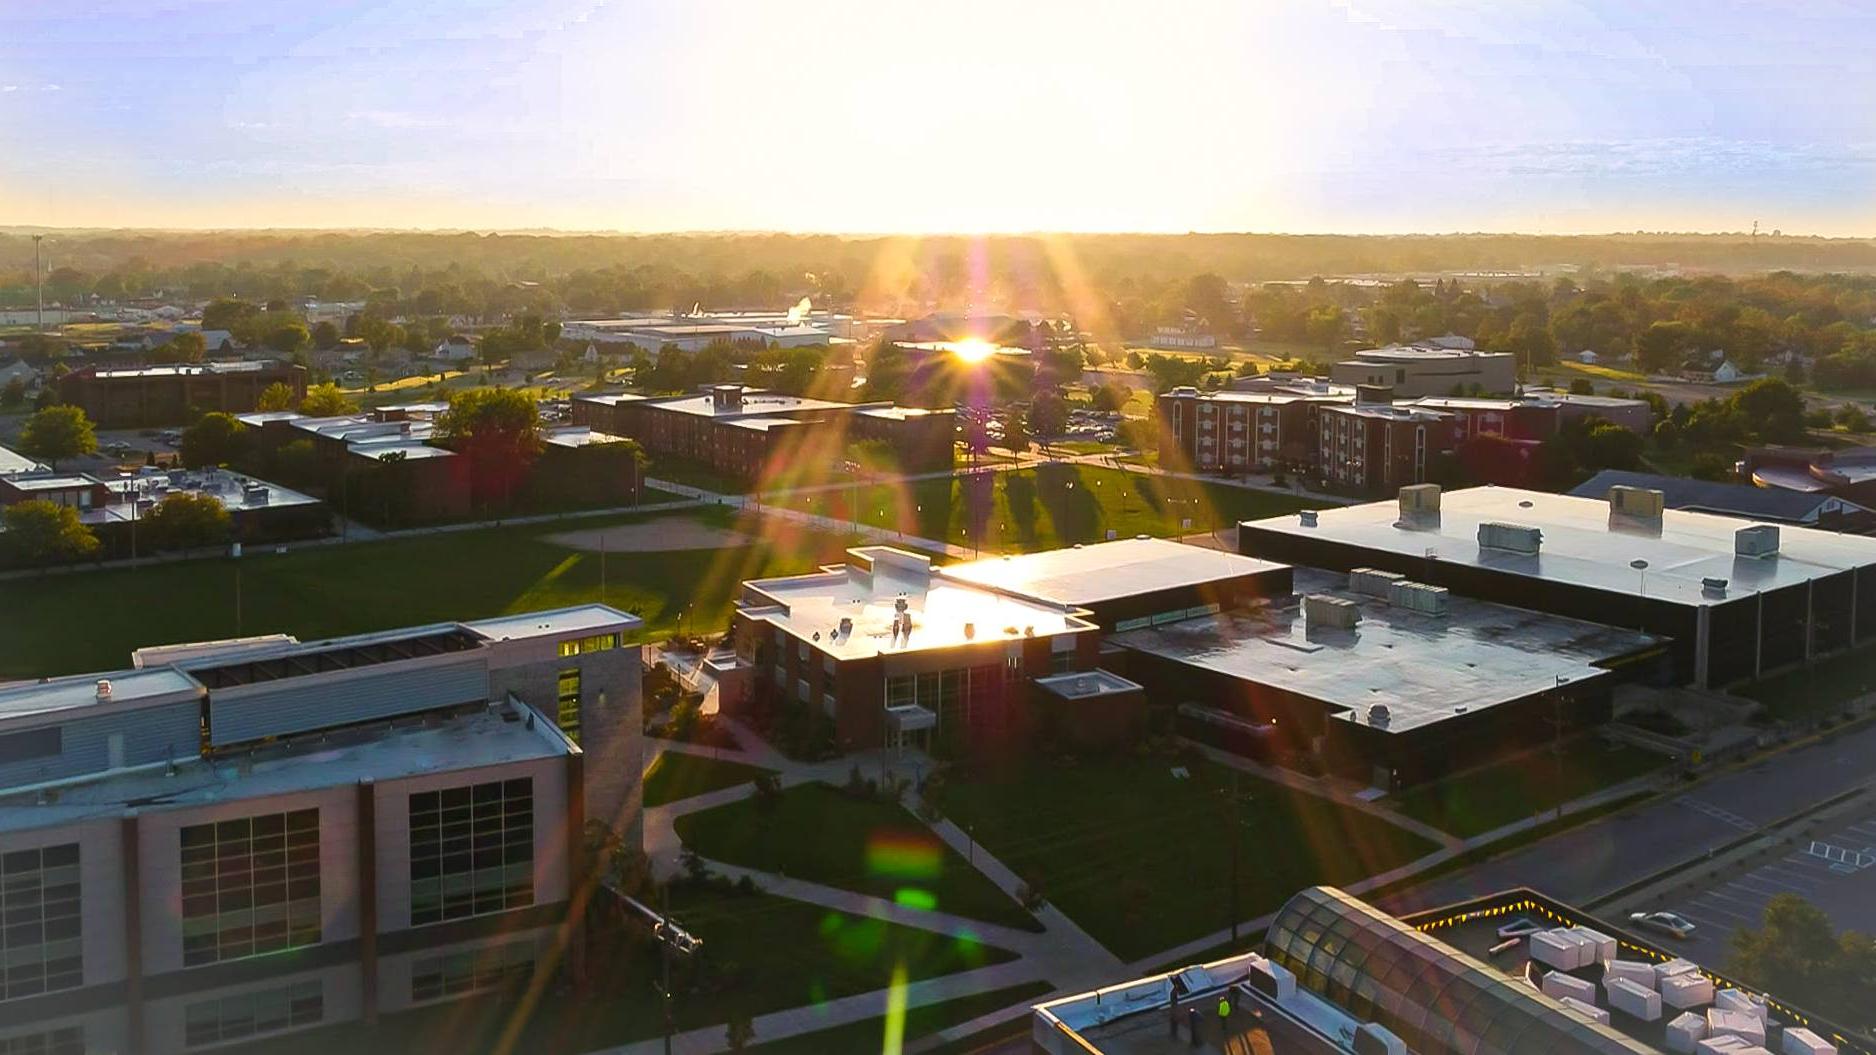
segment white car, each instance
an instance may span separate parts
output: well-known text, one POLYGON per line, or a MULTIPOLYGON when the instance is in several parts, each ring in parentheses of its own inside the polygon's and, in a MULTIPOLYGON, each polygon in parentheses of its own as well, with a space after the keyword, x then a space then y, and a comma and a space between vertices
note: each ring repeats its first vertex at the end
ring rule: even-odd
POLYGON ((1682 939, 1690 937, 1697 929, 1696 924, 1682 916, 1675 913, 1664 911, 1630 913, 1629 922, 1639 927, 1652 930, 1682 939))

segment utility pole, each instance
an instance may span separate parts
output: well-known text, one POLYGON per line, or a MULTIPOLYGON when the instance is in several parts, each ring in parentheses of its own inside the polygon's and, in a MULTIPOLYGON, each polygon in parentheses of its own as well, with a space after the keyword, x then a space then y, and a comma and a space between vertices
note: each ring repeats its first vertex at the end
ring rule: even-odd
POLYGON ((41 243, 43 239, 43 235, 36 234, 31 237, 34 245, 34 259, 36 298, 36 332, 43 334, 44 330, 43 277, 44 272, 41 261, 41 243))
POLYGON ((1228 905, 1231 942, 1235 945, 1239 938, 1240 908, 1240 851, 1242 822, 1237 812, 1240 803, 1238 771, 1234 768, 1231 773, 1230 789, 1220 789, 1224 802, 1224 820, 1230 832, 1230 848, 1228 905))
POLYGON ((670 974, 670 959, 671 947, 669 930, 670 924, 668 901, 668 886, 660 887, 660 914, 666 933, 659 935, 662 981, 663 1055, 671 1055, 674 1026, 674 1013, 670 974))

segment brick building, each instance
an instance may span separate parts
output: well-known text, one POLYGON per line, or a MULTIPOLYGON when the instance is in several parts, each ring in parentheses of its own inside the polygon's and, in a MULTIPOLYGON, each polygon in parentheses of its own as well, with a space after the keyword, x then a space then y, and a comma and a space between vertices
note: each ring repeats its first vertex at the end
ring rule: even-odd
POLYGON ((1385 389, 1373 393, 1364 386, 1355 403, 1322 407, 1319 415, 1320 429, 1318 471, 1331 490, 1352 494, 1377 496, 1391 493, 1403 486, 1425 482, 1436 457, 1455 448, 1453 416, 1416 407, 1392 405, 1385 389))
POLYGON ((1353 390, 1325 388, 1320 393, 1275 389, 1255 391, 1228 390, 1204 392, 1192 387, 1176 387, 1158 397, 1161 452, 1177 451, 1187 467, 1200 472, 1233 472, 1266 471, 1286 466, 1310 466, 1316 464, 1319 436, 1319 415, 1322 407, 1353 401, 1353 390))
POLYGON ((181 425, 206 412, 242 413, 256 410, 261 393, 275 383, 285 384, 298 400, 307 389, 307 369, 298 365, 273 361, 241 361, 120 368, 91 367, 68 374, 58 382, 59 401, 81 407, 92 421, 103 427, 181 425))
POLYGON ((631 394, 582 395, 572 400, 572 423, 638 441, 654 462, 661 456, 683 458, 732 476, 747 478, 760 474, 766 466, 798 464, 805 460, 829 463, 844 462, 850 443, 876 441, 890 445, 908 472, 943 470, 953 464, 954 411, 901 407, 888 403, 851 404, 807 397, 782 395, 734 384, 719 384, 702 393, 668 397, 644 397, 631 394))

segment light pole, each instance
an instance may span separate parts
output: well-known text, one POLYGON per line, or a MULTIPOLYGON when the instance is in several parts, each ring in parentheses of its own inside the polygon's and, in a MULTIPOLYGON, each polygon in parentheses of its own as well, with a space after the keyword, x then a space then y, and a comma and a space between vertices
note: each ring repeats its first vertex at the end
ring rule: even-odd
POLYGON ((36 332, 43 334, 44 330, 43 277, 44 273, 41 261, 41 245, 44 235, 35 234, 31 237, 34 245, 34 262, 36 297, 36 332))

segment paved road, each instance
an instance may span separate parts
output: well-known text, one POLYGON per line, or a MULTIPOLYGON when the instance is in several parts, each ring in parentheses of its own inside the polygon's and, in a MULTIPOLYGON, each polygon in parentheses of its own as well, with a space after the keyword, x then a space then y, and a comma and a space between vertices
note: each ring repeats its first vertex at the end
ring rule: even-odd
POLYGON ((1532 886, 1569 903, 1583 904, 1682 861, 1694 859, 1747 833, 1873 780, 1869 759, 1876 756, 1876 724, 1822 742, 1799 748, 1706 781, 1683 794, 1582 825, 1509 854, 1383 899, 1390 910, 1406 912, 1450 903, 1515 886, 1532 886))

